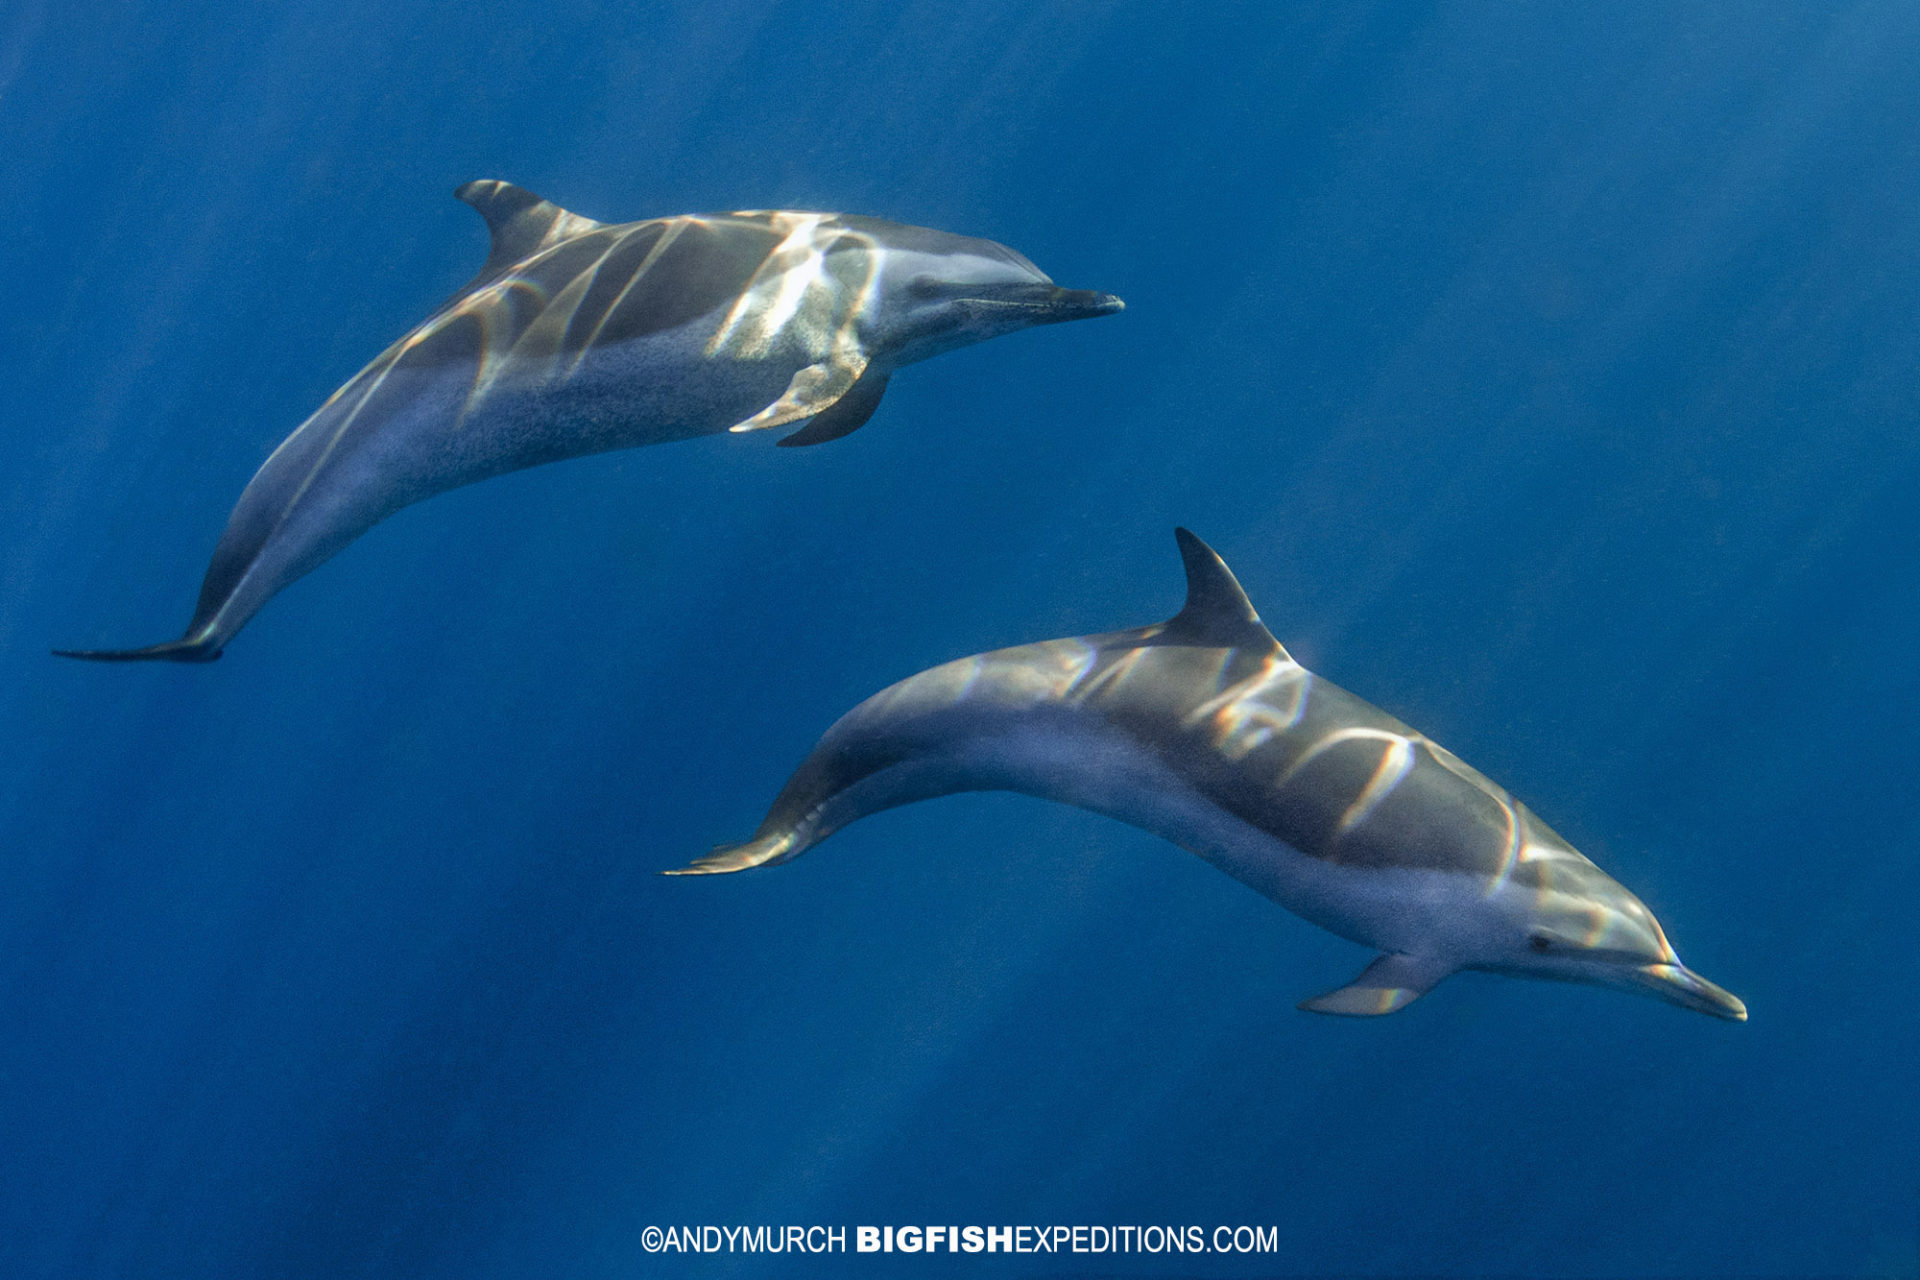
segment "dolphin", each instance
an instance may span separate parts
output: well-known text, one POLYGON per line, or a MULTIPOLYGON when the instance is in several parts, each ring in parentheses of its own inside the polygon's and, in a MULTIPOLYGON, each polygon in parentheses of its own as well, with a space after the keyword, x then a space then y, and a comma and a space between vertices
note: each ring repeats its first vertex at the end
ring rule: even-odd
POLYGON ((791 211, 747 211, 602 225, 502 181, 475 181, 455 192, 488 223, 491 251, 475 278, 344 385, 274 451, 243 491, 211 560, 192 619, 179 640, 131 650, 55 650, 61 656, 103 660, 211 661, 268 599, 405 505, 503 473, 587 454, 726 432, 747 433, 798 425, 779 444, 810 445, 849 435, 873 415, 894 369, 1025 327, 1117 313, 1125 304, 1105 293, 1060 288, 1023 255, 999 243, 861 216, 791 211))
POLYGON ((1196 536, 1176 531, 1189 585, 1184 608, 1164 625, 1013 647, 952 661, 908 678, 871 697, 833 724, 789 780, 751 841, 720 847, 674 874, 726 873, 786 862, 860 817, 915 801, 966 791, 1009 790, 1076 805, 1129 823, 1181 846, 1315 925, 1381 952, 1353 981, 1299 1005, 1317 1013, 1372 1017, 1400 1010, 1456 971, 1470 969, 1623 988, 1726 1019, 1746 1020, 1744 1003, 1683 965, 1649 908, 1499 786, 1408 725, 1301 667, 1267 630, 1223 560, 1196 536))

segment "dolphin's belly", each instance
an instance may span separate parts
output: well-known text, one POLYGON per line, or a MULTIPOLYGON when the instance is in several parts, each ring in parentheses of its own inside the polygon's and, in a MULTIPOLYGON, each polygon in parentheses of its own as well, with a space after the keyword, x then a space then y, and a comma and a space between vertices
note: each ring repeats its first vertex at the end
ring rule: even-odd
POLYGON ((798 365, 781 359, 740 360, 702 357, 697 344, 633 343, 589 351, 567 372, 539 379, 508 374, 476 396, 472 381, 451 386, 415 449, 409 470, 433 472, 450 487, 552 461, 721 433, 775 401, 786 389, 798 365))
MULTIPOLYGON (((1492 908, 1472 878, 1428 870, 1351 866, 1306 856, 1282 840, 1243 821, 1195 789, 1160 757, 1095 716, 1060 716, 965 738, 945 754, 893 767, 925 773, 920 785, 935 783, 940 791, 1007 789, 1070 804, 1126 822, 1193 853, 1309 922, 1356 942, 1383 950, 1429 954, 1462 951, 1466 940, 1487 928, 1492 908)), ((887 779, 888 769, 871 780, 891 793, 914 788, 907 778, 887 779)))
POLYGON ((230 613, 242 620, 281 587, 314 568, 373 525, 408 505, 497 475, 588 454, 721 432, 782 394, 794 370, 779 360, 702 359, 697 341, 633 343, 590 352, 568 375, 539 379, 509 366, 490 381, 471 364, 405 365, 368 373, 347 386, 276 450, 243 492, 216 557, 195 625, 207 625, 230 613))

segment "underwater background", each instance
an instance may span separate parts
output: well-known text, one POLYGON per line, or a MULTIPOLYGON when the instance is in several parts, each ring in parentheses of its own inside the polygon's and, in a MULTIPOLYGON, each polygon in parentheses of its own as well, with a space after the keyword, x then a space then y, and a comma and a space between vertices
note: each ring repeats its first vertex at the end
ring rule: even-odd
POLYGON ((1920 838, 1914 725, 1920 687, 1920 8, 1910 4, 1038 4, 334 0, 274 5, 12 1, 0 7, 0 887, 0 1275, 29 1277, 1147 1274, 1920 1275, 1920 838), (1396 1017, 1352 1023, 1295 1011, 1368 959, 1168 844, 1085 812, 1002 794, 950 798, 869 818, 788 867, 699 881, 654 874, 751 832, 790 770, 837 715, 891 681, 967 652, 1162 620, 1182 599, 1175 524, 1208 538, 1300 661, 1425 731, 1507 786, 1651 906, 1688 963, 1750 1004, 1745 1026, 1611 991, 1462 974, 1396 1017), (767 206, 856 211, 1005 241, 1065 284, 1124 296, 1125 315, 996 340, 907 370, 864 431, 813 450, 724 436, 511 474, 404 511, 280 597, 212 667, 99 668, 46 653, 176 636, 234 498, 272 447, 345 379, 474 272, 485 227, 450 191, 473 177, 507 178, 594 219, 767 206), (1280 1252, 1253 1256, 678 1256, 645 1251, 649 1224, 1270 1224, 1280 1252))

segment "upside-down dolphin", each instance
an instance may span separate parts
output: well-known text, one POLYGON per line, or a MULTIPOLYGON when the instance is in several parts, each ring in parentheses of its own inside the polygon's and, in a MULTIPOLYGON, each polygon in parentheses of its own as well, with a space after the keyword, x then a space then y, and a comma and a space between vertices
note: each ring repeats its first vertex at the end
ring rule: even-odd
POLYGON ((1020 253, 990 241, 860 216, 788 211, 751 211, 602 225, 501 181, 477 181, 455 192, 487 221, 490 255, 474 280, 342 387, 274 451, 243 491, 212 558, 192 620, 180 639, 142 649, 55 652, 98 660, 210 661, 268 599, 400 508, 454 488, 518 469, 587 454, 724 432, 750 432, 801 424, 780 445, 816 444, 849 434, 869 420, 896 368, 1021 328, 1110 314, 1124 308, 1112 295, 1060 288, 1020 253))
POLYGON ((750 842, 718 848, 675 874, 725 873, 790 860, 861 816, 924 799, 967 791, 1009 789, 1116 817, 1193 852, 1303 918, 1382 953, 1351 982, 1299 1006, 1315 1012, 1366 1017, 1395 1012, 1462 968, 1604 985, 1645 993, 1722 1018, 1745 1020, 1742 1001, 1683 966, 1650 910, 1503 789, 1406 724, 1302 668, 1269 633, 1222 559, 1185 529, 1176 531, 1189 582, 1185 607, 1164 625, 1014 647, 960 659, 907 678, 866 700, 831 727, 788 782, 750 842))

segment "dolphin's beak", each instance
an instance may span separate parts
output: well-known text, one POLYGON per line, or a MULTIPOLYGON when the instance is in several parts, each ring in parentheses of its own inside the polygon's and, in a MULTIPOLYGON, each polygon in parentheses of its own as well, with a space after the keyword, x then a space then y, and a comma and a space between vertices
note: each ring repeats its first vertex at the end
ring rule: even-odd
POLYGON ((1639 979, 1636 985, 1661 998, 1684 1007, 1725 1019, 1739 1021, 1747 1020, 1747 1009, 1742 1000, 1676 962, 1652 964, 1640 967, 1636 972, 1639 979))
POLYGON ((1055 287, 1052 291, 1052 297, 1042 305, 1048 316, 1040 323, 1048 323, 1096 317, 1118 313, 1126 308, 1124 301, 1113 295, 1095 291, 1062 289, 1055 287))
POLYGON ((981 289, 959 300, 961 305, 982 311, 999 310, 1017 313, 1024 324, 1033 326, 1077 320, 1113 314, 1124 309, 1125 303, 1116 296, 1095 291, 1063 289, 1049 283, 1010 285, 981 289))

